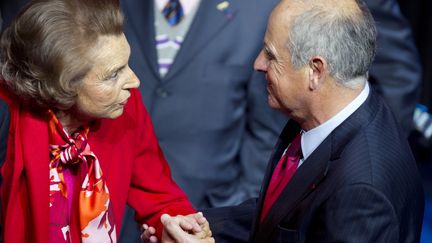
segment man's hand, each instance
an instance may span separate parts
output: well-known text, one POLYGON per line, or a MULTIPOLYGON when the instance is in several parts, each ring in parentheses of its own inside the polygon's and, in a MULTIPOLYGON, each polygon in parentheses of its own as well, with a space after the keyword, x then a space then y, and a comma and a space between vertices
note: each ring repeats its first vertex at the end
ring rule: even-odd
POLYGON ((212 236, 212 232, 211 232, 209 224, 205 217, 203 216, 202 212, 197 212, 199 213, 191 214, 184 216, 186 220, 193 223, 195 228, 196 227, 196 223, 198 223, 199 229, 197 228, 193 230, 190 232, 198 238, 204 239, 212 236))
POLYGON ((214 238, 211 237, 211 231, 207 220, 203 217, 202 213, 198 213, 185 216, 178 216, 172 217, 166 214, 162 215, 161 221, 164 226, 164 230, 162 236, 162 242, 165 243, 188 243, 186 242, 195 243, 214 243, 214 238))

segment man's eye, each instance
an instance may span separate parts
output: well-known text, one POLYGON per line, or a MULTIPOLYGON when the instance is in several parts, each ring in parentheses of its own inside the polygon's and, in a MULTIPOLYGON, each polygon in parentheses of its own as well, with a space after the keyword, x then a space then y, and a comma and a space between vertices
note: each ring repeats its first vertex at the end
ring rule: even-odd
POLYGON ((265 50, 265 54, 269 60, 274 60, 275 58, 276 57, 272 54, 274 53, 272 53, 267 50, 265 50))

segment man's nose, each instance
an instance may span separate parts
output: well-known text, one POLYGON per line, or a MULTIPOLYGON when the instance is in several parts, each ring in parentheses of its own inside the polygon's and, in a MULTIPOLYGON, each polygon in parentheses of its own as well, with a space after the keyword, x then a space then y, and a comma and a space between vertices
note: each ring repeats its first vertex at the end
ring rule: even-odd
POLYGON ((267 67, 268 63, 266 59, 263 51, 261 51, 255 60, 254 65, 254 70, 261 72, 267 72, 267 67))

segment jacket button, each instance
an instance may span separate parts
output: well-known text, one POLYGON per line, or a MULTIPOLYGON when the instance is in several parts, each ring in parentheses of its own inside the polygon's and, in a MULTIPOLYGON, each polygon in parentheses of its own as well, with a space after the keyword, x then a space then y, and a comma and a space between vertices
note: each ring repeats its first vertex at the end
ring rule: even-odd
POLYGON ((157 95, 160 97, 165 98, 169 96, 169 93, 165 90, 161 88, 158 88, 156 91, 157 95))

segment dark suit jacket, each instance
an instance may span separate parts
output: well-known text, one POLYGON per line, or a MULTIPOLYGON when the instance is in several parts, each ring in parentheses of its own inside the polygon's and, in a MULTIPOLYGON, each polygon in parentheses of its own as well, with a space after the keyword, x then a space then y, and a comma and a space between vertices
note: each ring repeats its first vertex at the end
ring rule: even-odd
MULTIPOLYGON (((269 163, 261 192, 256 207, 253 225, 249 241, 254 243, 269 242, 413 242, 419 242, 423 216, 424 198, 421 180, 409 147, 388 107, 377 94, 372 91, 365 103, 346 120, 333 131, 304 162, 298 169, 275 203, 262 223, 258 223, 263 200, 272 173, 285 148, 299 131, 298 125, 291 120, 283 131, 269 163)), ((245 235, 238 223, 245 223, 254 207, 252 202, 235 208, 214 209, 204 213, 211 224, 217 242, 233 242, 245 235)))

